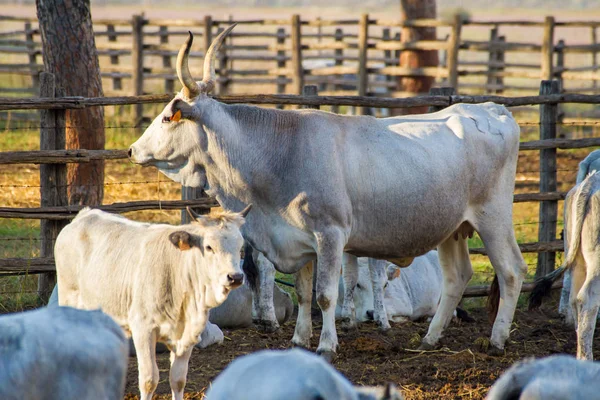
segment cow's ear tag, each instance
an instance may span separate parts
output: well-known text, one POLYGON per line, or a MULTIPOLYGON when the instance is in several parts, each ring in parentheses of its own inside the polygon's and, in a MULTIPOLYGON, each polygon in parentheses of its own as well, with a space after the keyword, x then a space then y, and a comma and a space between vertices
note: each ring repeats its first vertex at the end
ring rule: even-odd
POLYGON ((177 110, 170 118, 170 121, 175 122, 181 121, 180 120, 182 115, 181 110, 177 110))
POLYGON ((183 251, 188 250, 191 248, 191 247, 188 242, 184 241, 180 239, 178 243, 178 248, 183 251))
POLYGON ((392 276, 393 276, 393 279, 395 279, 399 277, 401 272, 400 268, 397 268, 394 272, 392 276))

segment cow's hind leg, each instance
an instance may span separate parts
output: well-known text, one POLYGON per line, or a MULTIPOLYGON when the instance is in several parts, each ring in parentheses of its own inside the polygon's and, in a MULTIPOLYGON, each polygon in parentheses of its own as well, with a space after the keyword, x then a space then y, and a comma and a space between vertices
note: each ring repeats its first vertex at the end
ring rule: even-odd
POLYGON ((273 264, 260 252, 254 250, 253 257, 257 266, 259 279, 258 285, 253 289, 253 322, 260 331, 269 332, 274 332, 278 330, 280 326, 277 320, 274 303, 274 281, 276 272, 273 264))
POLYGON ((186 382, 189 360, 193 349, 192 345, 188 350, 178 357, 174 351, 171 351, 170 356, 171 365, 170 372, 170 385, 172 392, 172 396, 173 400, 183 400, 183 394, 186 382))
POLYGON ((357 257, 346 253, 343 256, 344 261, 342 270, 344 293, 341 315, 341 327, 344 329, 356 328, 356 322, 354 298, 354 292, 357 284, 358 276, 358 264, 357 257))
POLYGON ((313 262, 311 261, 306 264, 296 275, 295 286, 298 302, 298 315, 294 335, 292 339, 293 345, 305 348, 310 348, 310 340, 312 336, 312 323, 311 308, 312 298, 313 276, 313 262))
POLYGON ((497 217, 478 227, 478 232, 482 240, 498 279, 500 295, 498 310, 493 327, 490 342, 496 351, 503 351, 505 343, 508 338, 523 280, 527 270, 527 265, 522 256, 516 240, 512 226, 512 213, 508 213, 504 221, 497 217))
POLYGON ((369 258, 369 267, 370 275, 373 291, 374 319, 381 330, 385 331, 391 329, 386 311, 384 300, 384 289, 387 278, 386 270, 387 262, 384 260, 380 260, 369 258))
POLYGON ((156 338, 154 333, 150 330, 136 329, 132 329, 132 335, 138 361, 138 380, 140 392, 140 400, 151 400, 159 381, 159 371, 156 362, 156 338))
POLYGON ((344 237, 341 231, 336 229, 332 229, 326 232, 320 232, 315 234, 317 241, 317 277, 316 286, 317 302, 322 312, 323 322, 319 344, 317 353, 323 356, 326 360, 331 361, 338 347, 338 341, 335 323, 335 310, 337 302, 339 280, 343 254, 344 242, 344 237))
MULTIPOLYGON (((580 359, 593 361, 593 342, 596 320, 600 304, 600 262, 592 251, 590 256, 585 258, 585 271, 586 275, 585 280, 581 288, 578 292, 571 292, 574 297, 576 294, 577 322, 577 358, 580 359)), ((575 265, 577 273, 583 270, 583 264, 575 265)))
POLYGON ((427 350, 435 347, 442 335, 443 331, 451 321, 455 310, 462 297, 464 291, 473 273, 468 251, 467 239, 459 235, 458 240, 452 236, 438 246, 438 255, 442 269, 443 281, 442 293, 439 306, 430 324, 427 335, 423 339, 420 349, 427 350))

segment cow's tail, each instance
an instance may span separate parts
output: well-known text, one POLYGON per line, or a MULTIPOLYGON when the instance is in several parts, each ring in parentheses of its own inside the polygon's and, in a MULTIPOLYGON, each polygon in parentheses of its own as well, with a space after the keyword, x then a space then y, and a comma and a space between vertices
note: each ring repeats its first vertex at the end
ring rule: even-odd
POLYGON ((493 324, 496 318, 498 312, 500 299, 500 295, 499 284, 497 275, 494 275, 493 281, 490 287, 490 290, 487 301, 487 307, 489 321, 493 324))
POLYGON ((533 309, 537 308, 541 305, 543 298, 549 294, 553 283, 563 275, 565 271, 571 268, 577 256, 581 242, 581 236, 584 219, 585 217, 592 188, 592 180, 596 179, 596 172, 592 172, 582 183, 575 188, 570 201, 569 209, 565 209, 566 220, 565 231, 566 235, 565 239, 568 243, 565 260, 562 266, 549 274, 537 280, 531 293, 529 300, 529 309, 533 309))
POLYGON ((243 271, 245 275, 247 283, 253 292, 258 286, 259 282, 259 273, 258 268, 254 261, 253 256, 253 248, 246 242, 244 249, 244 254, 243 271))

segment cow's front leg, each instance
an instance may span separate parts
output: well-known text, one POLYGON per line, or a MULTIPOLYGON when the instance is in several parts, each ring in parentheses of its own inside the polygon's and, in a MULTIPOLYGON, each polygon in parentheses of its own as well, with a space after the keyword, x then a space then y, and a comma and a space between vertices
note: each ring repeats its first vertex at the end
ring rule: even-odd
POLYGON ((386 311, 384 300, 384 292, 387 281, 386 267, 388 263, 384 260, 380 260, 369 258, 369 268, 371 281, 373 289, 374 319, 381 330, 386 331, 391 329, 386 311))
POLYGON ((151 400, 159 381, 159 371, 156 362, 156 336, 151 329, 144 329, 140 327, 132 327, 132 336, 138 361, 138 380, 141 400, 151 400))
POLYGON ((343 265, 342 270, 344 294, 341 315, 341 325, 343 329, 350 329, 356 327, 356 320, 354 298, 354 292, 357 284, 358 276, 358 262, 357 257, 346 253, 343 254, 343 265))
POLYGON ((338 230, 331 230, 326 232, 319 232, 315 234, 317 242, 317 275, 316 288, 317 302, 322 311, 323 323, 320 340, 317 353, 322 355, 326 360, 331 361, 338 347, 338 341, 335 323, 335 309, 337 302, 339 280, 343 254, 344 242, 344 238, 342 232, 338 230))
POLYGON ((170 372, 170 385, 172 392, 172 396, 173 400, 183 400, 183 394, 186 382, 189 360, 193 349, 193 345, 179 357, 174 351, 171 351, 170 356, 171 365, 170 372))
POLYGON ((298 313, 296 326, 292 342, 295 346, 306 348, 310 348, 310 340, 312 336, 312 318, 311 313, 313 278, 313 262, 311 261, 301 268, 296 275, 295 286, 298 302, 298 313))
POLYGON ((258 282, 252 288, 252 292, 253 322, 259 331, 268 332, 268 333, 277 331, 280 328, 276 315, 274 303, 274 283, 276 271, 273 264, 260 252, 253 250, 253 258, 258 270, 258 282))

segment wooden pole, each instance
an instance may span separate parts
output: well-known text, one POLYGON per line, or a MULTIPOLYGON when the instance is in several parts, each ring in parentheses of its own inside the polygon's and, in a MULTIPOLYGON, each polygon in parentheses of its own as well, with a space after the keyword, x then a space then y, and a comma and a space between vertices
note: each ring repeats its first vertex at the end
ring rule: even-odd
MULTIPOLYGON (((505 49, 499 49, 497 53, 497 61, 502 65, 496 69, 500 72, 504 71, 505 67, 504 68, 505 56, 505 49)), ((504 91, 504 77, 500 76, 495 78, 495 84, 500 87, 495 90, 495 94, 502 94, 504 91)), ((506 37, 501 35, 498 39, 501 44, 506 42, 506 37)))
POLYGON ((556 48, 556 71, 554 74, 554 79, 558 80, 561 90, 564 88, 562 75, 565 64, 564 61, 564 53, 565 43, 562 39, 558 41, 556 48))
POLYGON ((304 86, 304 72, 302 62, 301 28, 301 22, 299 14, 292 15, 291 24, 291 35, 292 53, 291 58, 293 73, 293 86, 292 93, 297 94, 301 94, 304 86))
MULTIPOLYGON (((593 71, 596 72, 598 69, 597 56, 597 52, 595 49, 595 47, 597 43, 597 34, 596 27, 594 26, 592 27, 591 28, 591 43, 593 47, 594 45, 594 49, 591 54, 593 71)), ((594 90, 593 93, 596 93, 597 84, 597 80, 593 79, 595 80, 592 80, 592 86, 594 90)))
MULTIPOLYGON (((538 242, 548 242, 556 239, 557 206, 557 200, 540 201, 539 214, 538 242)), ((540 191, 545 192, 556 191, 557 187, 556 158, 556 148, 540 150, 540 191)), ((540 140, 556 138, 557 120, 557 104, 545 104, 540 106, 540 140)), ((555 252, 543 252, 538 254, 538 259, 536 273, 536 278, 540 278, 554 270, 555 260, 555 252)), ((559 82, 555 80, 545 80, 541 82, 540 91, 540 95, 553 94, 560 94, 560 89, 559 82)))
MULTIPOLYGON (((40 202, 42 207, 55 206, 68 206, 67 185, 67 169, 66 164, 42 164, 40 168, 40 202)), ((65 128, 65 110, 42 110, 40 121, 40 150, 65 150, 66 135, 65 128)), ((40 230, 41 242, 40 257, 52 257, 54 253, 54 245, 56 237, 67 222, 42 219, 40 230)), ((40 76, 40 97, 64 97, 64 89, 55 88, 55 76, 50 73, 43 72, 40 76)), ((56 273, 46 273, 38 275, 38 294, 42 302, 46 303, 56 282, 56 273)))
MULTIPOLYGON (((305 85, 303 88, 303 96, 318 96, 318 86, 316 85, 305 85)), ((304 108, 311 109, 320 109, 320 106, 316 105, 306 105, 308 106, 304 106, 304 108)))
POLYGON ((212 28, 213 24, 212 20, 212 16, 208 15, 207 14, 204 18, 204 46, 205 56, 212 42, 212 28))
MULTIPOLYGON (((160 40, 160 44, 168 44, 169 40, 168 26, 159 26, 160 40)), ((165 93, 171 93, 175 92, 175 83, 174 79, 169 78, 165 78, 165 93)), ((170 55, 162 55, 162 63, 164 68, 172 68, 172 61, 170 55)))
MULTIPOLYGON (((230 82, 228 74, 228 66, 229 60, 227 46, 231 46, 232 37, 230 34, 225 40, 225 46, 222 46, 219 52, 218 59, 219 63, 218 82, 218 92, 220 95, 224 95, 228 93, 229 84, 230 82)), ((218 31, 219 33, 226 28, 219 28, 218 31)))
MULTIPOLYGON (((284 28, 278 28, 276 33, 277 39, 276 37, 276 42, 278 46, 284 46, 286 41, 286 34, 284 28)), ((286 51, 281 49, 277 51, 278 60, 277 61, 277 67, 280 69, 285 68, 287 63, 285 59, 286 55, 286 51)), ((277 83, 277 94, 285 94, 287 85, 284 83, 277 83)), ((288 78, 284 75, 278 75, 278 79, 285 79, 288 78)), ((279 104, 278 103, 277 108, 279 109, 283 109, 283 105, 279 104)))
MULTIPOLYGON (((430 95, 435 96, 451 96, 456 94, 454 88, 450 87, 439 87, 437 88, 431 88, 429 92, 430 95)), ((443 109, 447 107, 448 106, 431 106, 427 109, 429 113, 438 111, 443 109)))
MULTIPOLYGON (((334 50, 334 62, 337 67, 343 65, 344 50, 341 48, 334 50)), ((337 28, 334 35, 334 39, 336 43, 343 43, 343 31, 341 28, 337 28)), ((332 106, 331 111, 334 113, 339 113, 339 106, 332 106)), ((337 84, 333 84, 333 90, 335 91, 339 90, 342 86, 337 84)))
MULTIPOLYGON (((107 37, 109 42, 117 42, 118 37, 115 33, 115 27, 112 23, 107 26, 107 37)), ((113 77, 112 80, 113 90, 118 91, 122 90, 122 77, 113 77)), ((111 65, 119 65, 119 56, 115 54, 110 54, 110 61, 111 65)))
MULTIPOLYGON (((132 71, 133 95, 142 95, 143 93, 143 43, 144 43, 143 36, 144 17, 141 15, 134 15, 132 18, 132 71)), ((135 126, 139 126, 143 119, 143 105, 139 104, 134 106, 134 110, 135 126)))
POLYGON ((555 22, 554 17, 548 15, 545 19, 543 35, 543 39, 541 53, 541 80, 553 80, 553 62, 554 40, 554 28, 555 22))
MULTIPOLYGON (((368 38, 369 18, 368 14, 362 14, 359 22, 358 43, 358 78, 357 91, 359 96, 366 96, 368 87, 368 73, 367 69, 368 55, 368 38)), ((365 107, 361 107, 357 110, 359 115, 365 115, 369 114, 369 109, 365 107)))
POLYGON ((39 93, 40 87, 39 75, 37 73, 37 56, 33 52, 35 51, 35 47, 34 36, 31 23, 27 22, 24 27, 25 29, 25 36, 27 44, 27 48, 30 52, 28 55, 29 65, 30 63, 30 69, 34 72, 32 75, 32 86, 35 90, 36 94, 39 93))
POLYGON ((459 14, 454 16, 454 21, 452 26, 448 44, 447 69, 448 69, 448 86, 452 87, 458 92, 458 56, 461 38, 462 20, 459 14))
POLYGON ((487 84, 486 93, 491 94, 495 94, 495 89, 491 88, 491 86, 496 84, 496 76, 493 74, 498 70, 496 65, 498 61, 498 53, 492 45, 498 41, 498 27, 496 26, 490 30, 490 47, 488 57, 488 69, 487 84))

